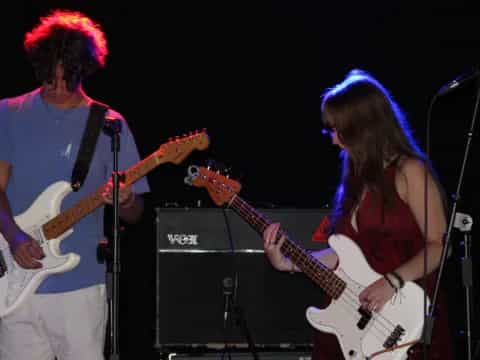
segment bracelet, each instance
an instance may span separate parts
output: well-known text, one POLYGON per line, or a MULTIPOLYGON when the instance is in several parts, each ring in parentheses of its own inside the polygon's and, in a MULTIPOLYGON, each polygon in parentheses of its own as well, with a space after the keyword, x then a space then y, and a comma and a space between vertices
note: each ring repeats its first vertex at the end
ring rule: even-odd
POLYGON ((397 273, 397 272, 393 271, 388 274, 391 274, 398 282, 398 289, 404 288, 403 287, 405 283, 404 279, 397 273))
POLYGON ((385 279, 388 283, 395 291, 395 292, 399 290, 394 286, 394 285, 390 278, 389 279, 388 274, 385 274, 384 277, 385 279))
POLYGON ((134 192, 131 192, 129 197, 121 204, 120 205, 123 209, 129 208, 134 204, 136 196, 135 196, 134 192))
POLYGON ((23 235, 25 234, 21 233, 17 233, 13 239, 9 242, 9 246, 11 250, 12 254, 14 254, 15 253, 17 248, 22 244, 30 240, 29 239, 29 238, 23 235))

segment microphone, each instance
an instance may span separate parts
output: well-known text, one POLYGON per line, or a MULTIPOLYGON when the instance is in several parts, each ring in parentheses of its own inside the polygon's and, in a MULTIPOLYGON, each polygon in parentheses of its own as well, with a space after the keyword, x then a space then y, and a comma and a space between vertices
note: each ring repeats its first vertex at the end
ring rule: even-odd
POLYGON ((453 80, 441 87, 437 94, 437 96, 442 96, 447 94, 461 86, 473 80, 474 80, 480 76, 480 69, 477 67, 473 67, 471 70, 457 77, 453 80))
POLYGON ((231 296, 233 293, 233 281, 231 277, 225 277, 222 282, 223 287, 224 301, 224 324, 228 323, 227 322, 228 316, 231 310, 230 311, 231 303, 231 296))
POLYGON ((121 132, 122 128, 122 124, 120 119, 112 116, 107 116, 104 118, 104 122, 103 129, 104 131, 107 135, 112 136, 121 132))

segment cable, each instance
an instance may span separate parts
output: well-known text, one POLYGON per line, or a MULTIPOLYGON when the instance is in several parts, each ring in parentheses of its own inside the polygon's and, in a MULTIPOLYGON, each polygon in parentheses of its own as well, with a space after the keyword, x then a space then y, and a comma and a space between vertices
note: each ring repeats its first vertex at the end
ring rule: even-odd
POLYGON ((428 286, 427 281, 428 257, 427 243, 428 235, 428 174, 431 161, 430 159, 431 149, 431 119, 433 106, 438 98, 438 93, 430 101, 427 113, 426 126, 425 154, 424 181, 424 259, 424 270, 423 275, 420 281, 421 286, 424 290, 424 329, 422 337, 423 355, 424 360, 426 360, 428 349, 430 333, 432 331, 433 323, 429 322, 428 295, 427 291, 428 286))

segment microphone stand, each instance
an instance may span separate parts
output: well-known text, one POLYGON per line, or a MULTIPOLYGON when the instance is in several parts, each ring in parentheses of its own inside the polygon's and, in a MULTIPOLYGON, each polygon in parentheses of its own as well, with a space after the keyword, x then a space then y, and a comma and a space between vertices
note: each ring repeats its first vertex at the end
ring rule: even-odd
POLYGON ((235 273, 235 286, 232 292, 233 283, 232 279, 229 277, 224 278, 222 283, 225 301, 224 320, 225 342, 225 347, 222 356, 222 360, 223 360, 226 353, 229 360, 231 359, 231 357, 227 334, 231 331, 231 314, 233 311, 236 326, 240 327, 247 342, 249 350, 252 355, 254 360, 259 360, 258 354, 245 317, 243 308, 238 303, 236 294, 238 285, 238 277, 235 273))
MULTIPOLYGON (((252 355, 254 360, 259 360, 258 354, 247 323, 243 308, 239 305, 238 296, 238 287, 239 283, 237 257, 236 256, 237 252, 235 248, 230 227, 230 223, 225 209, 222 210, 225 222, 230 245, 230 253, 232 257, 232 263, 234 271, 234 280, 228 276, 222 281, 225 300, 224 322, 225 342, 225 347, 220 360, 224 360, 225 354, 227 354, 230 360, 230 350, 228 342, 228 330, 231 330, 231 311, 235 317, 235 325, 240 327, 247 341, 249 350, 252 355)), ((208 167, 210 169, 210 163, 208 167)))
POLYGON ((236 319, 236 323, 242 330, 247 341, 249 349, 252 355, 254 360, 259 360, 258 354, 256 349, 255 344, 252 338, 251 333, 247 324, 243 308, 237 303, 235 303, 234 307, 234 311, 236 319))
POLYGON ((435 285, 432 301, 430 305, 429 313, 425 320, 424 337, 423 341, 425 345, 430 345, 431 341, 434 323, 434 314, 436 307, 438 294, 449 247, 450 247, 450 243, 451 233, 456 219, 458 202, 461 197, 460 195, 463 183, 464 176, 475 128, 475 124, 478 113, 480 101, 480 86, 477 86, 475 101, 469 132, 468 130, 463 160, 457 185, 456 192, 453 197, 453 204, 443 246, 439 267, 438 274, 435 285))
POLYGON ((119 316, 119 285, 120 263, 120 243, 119 245, 120 233, 119 202, 119 189, 120 181, 124 181, 118 170, 118 154, 120 147, 120 141, 119 134, 121 131, 121 120, 114 118, 105 118, 104 129, 105 134, 111 137, 111 148, 113 155, 113 236, 112 250, 113 256, 111 260, 112 263, 110 269, 107 273, 106 283, 107 289, 107 295, 109 303, 110 333, 110 342, 111 346, 109 359, 114 360, 120 359, 119 348, 119 336, 118 332, 119 328, 118 324, 119 316))

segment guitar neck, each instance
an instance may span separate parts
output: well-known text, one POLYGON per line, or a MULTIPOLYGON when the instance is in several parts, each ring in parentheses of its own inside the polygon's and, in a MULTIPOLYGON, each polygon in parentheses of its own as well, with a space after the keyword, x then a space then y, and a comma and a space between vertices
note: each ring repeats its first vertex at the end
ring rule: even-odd
MULTIPOLYGON (((311 279, 318 285, 323 288, 328 295, 333 298, 338 298, 346 287, 346 283, 341 279, 331 270, 324 265, 318 260, 289 237, 281 228, 277 235, 277 241, 283 236, 285 236, 285 240, 280 249, 283 255, 287 257, 311 279)), ((264 231, 272 222, 251 206, 236 194, 229 205, 229 206, 247 222, 262 236, 264 231)))
MULTIPOLYGON (((74 205, 50 220, 42 226, 44 235, 47 240, 56 238, 72 227, 80 220, 99 207, 104 204, 102 196, 103 190, 106 184, 103 184, 99 189, 80 200, 74 205)), ((134 165, 125 171, 125 177, 124 182, 126 185, 130 185, 134 183, 144 176, 150 171, 159 165, 166 162, 160 154, 160 149, 143 160, 134 165)))

